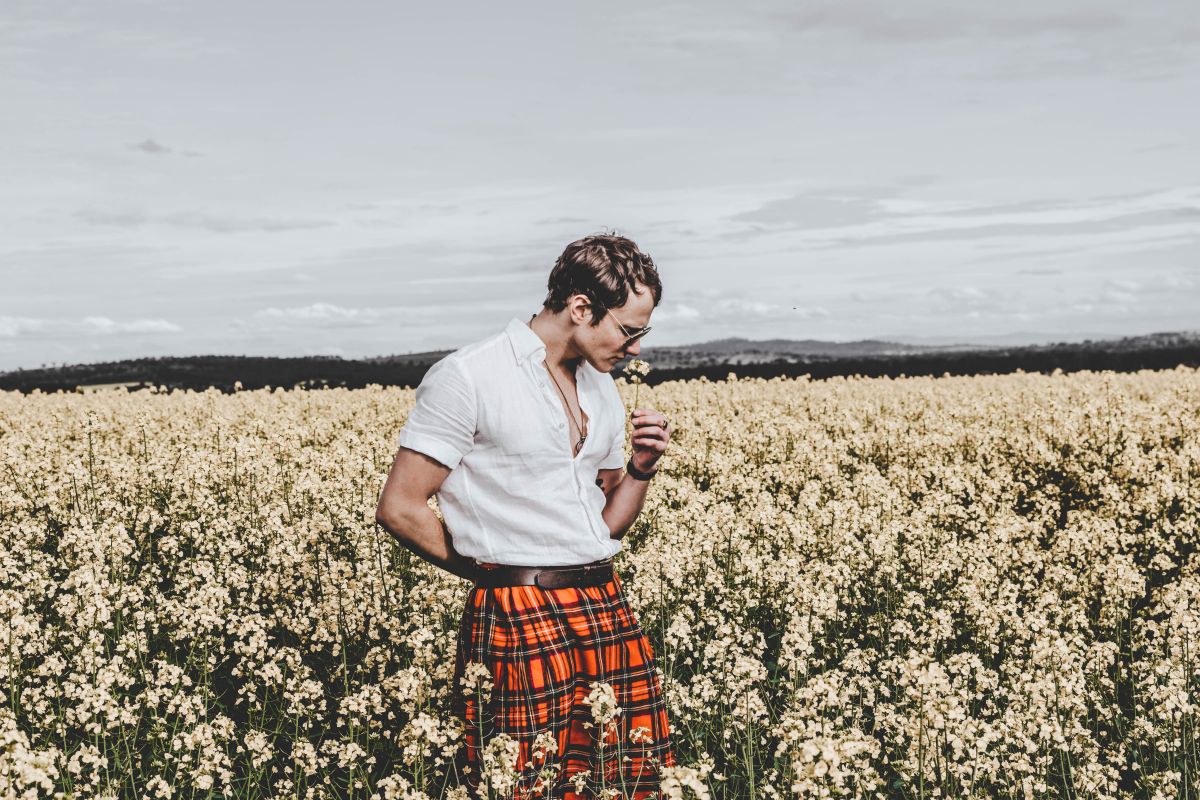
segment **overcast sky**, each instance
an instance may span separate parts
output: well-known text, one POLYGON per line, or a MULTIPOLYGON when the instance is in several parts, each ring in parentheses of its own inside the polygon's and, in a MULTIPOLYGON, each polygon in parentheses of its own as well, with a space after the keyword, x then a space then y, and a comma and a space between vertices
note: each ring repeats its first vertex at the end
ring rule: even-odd
POLYGON ((548 272, 565 243, 590 233, 613 228, 635 239, 658 263, 665 290, 647 346, 723 338, 1068 339, 1200 328, 1200 4, 1193 2, 920 2, 448 3, 5 1, 0 18, 0 369, 153 355, 217 353, 374 355, 458 347, 539 309, 548 272))

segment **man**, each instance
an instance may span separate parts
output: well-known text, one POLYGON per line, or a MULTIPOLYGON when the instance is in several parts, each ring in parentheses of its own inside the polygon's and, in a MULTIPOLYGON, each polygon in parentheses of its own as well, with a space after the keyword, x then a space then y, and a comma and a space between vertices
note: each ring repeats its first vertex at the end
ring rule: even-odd
POLYGON ((653 311, 661 300, 661 283, 652 259, 627 238, 598 234, 569 244, 552 269, 542 310, 527 323, 513 317, 503 332, 461 348, 432 366, 416 391, 416 404, 400 434, 398 452, 380 498, 376 518, 380 524, 419 556, 473 583, 459 631, 454 688, 482 673, 491 691, 468 694, 456 690, 455 712, 466 726, 466 746, 460 766, 470 792, 480 791, 483 747, 501 733, 518 741, 516 797, 576 797, 574 780, 620 788, 628 798, 645 798, 658 789, 659 768, 674 765, 668 721, 650 647, 625 599, 611 560, 642 508, 647 487, 670 440, 668 420, 652 408, 632 410, 631 459, 624 459, 625 409, 610 372, 620 359, 638 354, 653 311), (602 721, 595 683, 612 685, 619 712, 614 731, 602 721), (445 528, 426 502, 436 493, 445 528))

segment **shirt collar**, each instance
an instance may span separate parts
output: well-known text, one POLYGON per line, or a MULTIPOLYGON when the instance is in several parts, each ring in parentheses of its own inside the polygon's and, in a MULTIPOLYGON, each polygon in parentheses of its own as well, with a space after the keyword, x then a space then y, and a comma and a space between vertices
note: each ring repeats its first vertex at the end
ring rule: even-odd
POLYGON ((517 317, 512 317, 505 330, 513 349, 514 356, 518 366, 536 355, 539 361, 544 359, 546 351, 544 341, 530 328, 528 324, 517 317))

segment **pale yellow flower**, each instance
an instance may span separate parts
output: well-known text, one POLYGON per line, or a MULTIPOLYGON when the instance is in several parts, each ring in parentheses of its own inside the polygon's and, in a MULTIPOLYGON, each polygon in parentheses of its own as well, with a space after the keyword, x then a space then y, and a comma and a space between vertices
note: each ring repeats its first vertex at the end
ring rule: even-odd
POLYGON ((484 746, 481 777, 484 785, 501 797, 509 796, 515 788, 518 774, 519 742, 505 733, 498 733, 484 746))
MULTIPOLYGON (((936 797, 975 795, 1117 797, 1126 790, 1120 752, 1136 753, 1138 795, 1167 798, 1187 790, 1188 735, 1199 713, 1195 654, 1200 635, 1200 580, 1178 548, 1200 526, 1200 417, 1200 370, 883 379, 676 381, 655 385, 655 403, 680 429, 671 473, 658 476, 622 558, 632 561, 622 594, 645 628, 676 739, 681 731, 702 732, 725 751, 721 774, 705 773, 705 757, 663 773, 666 793, 693 797, 714 780, 730 798, 747 792, 751 757, 762 797, 887 797, 884 774, 936 797)), ((139 798, 231 792, 258 769, 271 795, 331 798, 337 785, 368 797, 363 781, 386 757, 397 772, 376 784, 376 794, 411 800, 442 797, 468 733, 451 711, 455 698, 496 692, 488 667, 476 664, 456 683, 453 673, 465 588, 459 579, 421 560, 376 529, 372 511, 415 392, 375 386, 363 390, 0 394, 0 507, 8 583, 0 595, 0 684, 14 687, 18 712, 0 708, 0 797, 50 796, 70 786, 79 798, 112 795, 112 771, 140 752, 139 798)), ((587 689, 598 740, 627 758, 652 743, 645 728, 610 737, 623 719, 615 695, 598 684, 587 689)), ((532 749, 524 778, 547 792, 559 772, 557 745, 548 735, 532 749)), ((485 753, 489 774, 500 786, 513 779, 515 755, 501 740, 485 753)))
POLYGON ((484 664, 476 662, 471 662, 465 665, 464 672, 460 680, 463 691, 469 697, 481 696, 483 700, 490 699, 492 691, 494 687, 490 668, 484 664))

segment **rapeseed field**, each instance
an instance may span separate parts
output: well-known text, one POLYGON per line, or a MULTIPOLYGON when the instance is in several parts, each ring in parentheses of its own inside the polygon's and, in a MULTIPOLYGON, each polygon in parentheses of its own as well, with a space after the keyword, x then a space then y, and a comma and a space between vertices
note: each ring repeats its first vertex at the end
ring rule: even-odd
MULTIPOLYGON (((673 422, 674 440, 616 563, 627 595, 656 652, 681 764, 663 777, 663 796, 677 798, 1196 798, 1200 624, 1200 371, 1174 371, 935 378, 705 381, 620 387, 628 403, 663 410, 673 422)), ((415 392, 375 387, 359 390, 0 395, 0 796, 22 798, 460 798, 454 761, 463 737, 449 711, 452 692, 487 688, 453 685, 454 644, 468 584, 417 559, 374 524, 374 506, 415 392)), ((514 768, 500 740, 488 748, 499 790, 514 768)), ((595 686, 597 723, 620 713, 595 686)))

